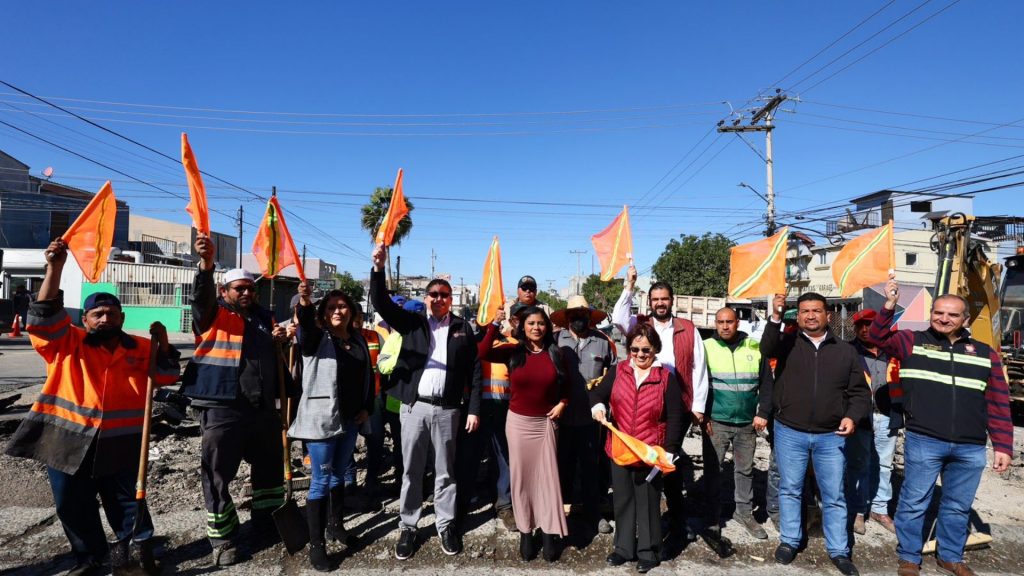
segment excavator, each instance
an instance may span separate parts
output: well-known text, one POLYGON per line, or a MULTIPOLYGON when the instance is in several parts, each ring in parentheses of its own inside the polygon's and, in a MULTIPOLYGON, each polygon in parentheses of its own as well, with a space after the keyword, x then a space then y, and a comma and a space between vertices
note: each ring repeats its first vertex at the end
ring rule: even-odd
POLYGON ((971 336, 999 351, 1006 371, 1012 402, 1024 402, 1024 349, 1020 338, 1024 320, 1024 219, 1005 217, 978 217, 955 213, 935 221, 935 232, 931 241, 931 248, 938 253, 939 261, 933 295, 956 294, 964 297, 969 303, 971 336), (980 238, 995 240, 1014 240, 1017 253, 1005 259, 1005 275, 1000 282, 1004 266, 989 259, 984 250, 984 243, 980 238))

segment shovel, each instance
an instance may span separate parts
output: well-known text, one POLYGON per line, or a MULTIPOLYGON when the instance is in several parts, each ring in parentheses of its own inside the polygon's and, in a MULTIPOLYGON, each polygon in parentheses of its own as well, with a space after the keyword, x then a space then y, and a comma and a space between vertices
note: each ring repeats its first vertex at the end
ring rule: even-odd
POLYGON ((283 449, 284 474, 286 493, 285 503, 279 508, 272 511, 272 517, 278 532, 287 551, 291 555, 304 549, 309 540, 308 526, 297 505, 293 498, 292 475, 290 456, 290 447, 287 436, 289 424, 288 401, 285 387, 284 372, 285 359, 282 352, 278 348, 278 375, 282 428, 281 433, 283 449))
POLYGON ((159 569, 150 557, 148 566, 143 558, 132 558, 130 547, 132 541, 139 530, 141 523, 147 512, 146 490, 149 455, 149 443, 157 358, 159 347, 155 329, 150 328, 150 350, 139 462, 136 486, 136 513, 131 537, 112 546, 111 551, 112 576, 145 575, 159 574, 159 569))

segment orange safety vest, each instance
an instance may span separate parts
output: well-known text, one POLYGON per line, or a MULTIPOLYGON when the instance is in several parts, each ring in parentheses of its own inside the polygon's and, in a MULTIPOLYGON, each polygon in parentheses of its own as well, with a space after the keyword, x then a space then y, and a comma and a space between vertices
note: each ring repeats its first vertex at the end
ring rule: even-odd
MULTIPOLYGON (((85 344, 86 330, 73 325, 64 309, 47 319, 30 315, 27 329, 33 347, 47 363, 47 377, 39 396, 13 438, 8 449, 8 454, 33 458, 70 475, 76 472, 94 441, 96 445, 92 474, 97 476, 136 467, 145 406, 151 341, 147 338, 127 335, 120 345, 112 351, 103 346, 85 344)), ((180 370, 158 367, 154 383, 159 386, 173 384, 178 378, 180 370)))
MULTIPOLYGON (((481 361, 482 374, 483 382, 481 398, 485 400, 506 401, 510 401, 509 382, 509 374, 508 367, 504 364, 481 361)), ((493 344, 494 348, 518 343, 516 339, 510 337, 505 341, 500 342, 496 340, 493 344)))
POLYGON ((370 363, 374 372, 375 386, 375 397, 380 394, 381 384, 381 375, 377 364, 381 349, 381 337, 379 333, 374 330, 362 329, 362 334, 367 343, 370 357, 370 363))
POLYGON ((190 398, 210 400, 234 400, 238 393, 238 371, 242 361, 242 352, 245 329, 245 318, 224 306, 218 306, 213 322, 207 330, 197 337, 197 343, 194 353, 186 370, 180 392, 190 398))

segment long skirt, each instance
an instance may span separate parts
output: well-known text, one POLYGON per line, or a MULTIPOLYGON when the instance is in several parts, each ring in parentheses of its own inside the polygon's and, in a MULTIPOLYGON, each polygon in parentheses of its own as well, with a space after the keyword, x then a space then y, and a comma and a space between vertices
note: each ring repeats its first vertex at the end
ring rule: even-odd
POLYGON ((561 494, 557 460, 556 423, 545 416, 533 417, 519 415, 509 410, 506 427, 509 450, 509 462, 513 511, 518 531, 531 534, 537 528, 547 534, 566 536, 568 532, 561 494))

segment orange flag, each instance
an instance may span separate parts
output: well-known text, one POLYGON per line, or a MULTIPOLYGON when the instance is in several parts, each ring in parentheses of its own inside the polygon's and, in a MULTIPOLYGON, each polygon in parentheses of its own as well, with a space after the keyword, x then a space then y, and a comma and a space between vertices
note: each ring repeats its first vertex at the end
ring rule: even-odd
POLYGON ((390 202, 388 210, 378 230, 376 238, 376 243, 386 246, 392 246, 394 235, 400 221, 408 215, 409 211, 405 201, 402 186, 403 170, 399 169, 390 202))
POLYGON ((840 292, 841 297, 847 297, 866 287, 887 281, 890 273, 895 268, 893 223, 891 219, 889 223, 871 232, 850 240, 835 257, 831 268, 834 281, 840 292))
POLYGON ((733 298, 747 298, 772 295, 786 291, 785 263, 789 233, 788 226, 772 237, 730 248, 729 296, 733 298))
POLYGON ((76 220, 61 237, 72 253, 87 280, 92 283, 97 282, 106 266, 113 239, 117 208, 116 201, 110 181, 107 181, 86 207, 76 220))
POLYGON ((277 199, 276 195, 272 195, 268 203, 266 211, 256 235, 252 249, 263 275, 272 278, 279 274, 281 270, 290 265, 295 265, 300 279, 306 281, 301 259, 286 224, 284 214, 277 199))
POLYGON ((205 190, 200 171, 193 152, 188 141, 187 134, 183 132, 181 136, 181 160, 186 173, 189 190, 190 200, 186 208, 187 212, 192 216, 193 226, 198 232, 206 236, 210 235, 209 213, 205 190))
POLYGON ((478 324, 483 325, 493 321, 498 311, 504 304, 504 297, 501 266, 501 257, 498 237, 495 236, 490 247, 484 265, 480 287, 480 300, 477 318, 478 324))
POLYGON ((631 231, 628 212, 628 206, 624 206, 622 211, 609 226, 591 238, 596 253, 600 262, 602 271, 600 278, 603 281, 611 281, 621 268, 631 262, 633 249, 631 231))
POLYGON ((651 446, 631 436, 620 431, 610 423, 604 424, 612 434, 611 446, 612 458, 615 463, 621 466, 627 466, 640 463, 655 467, 667 474, 676 470, 673 462, 673 458, 661 446, 651 446))

